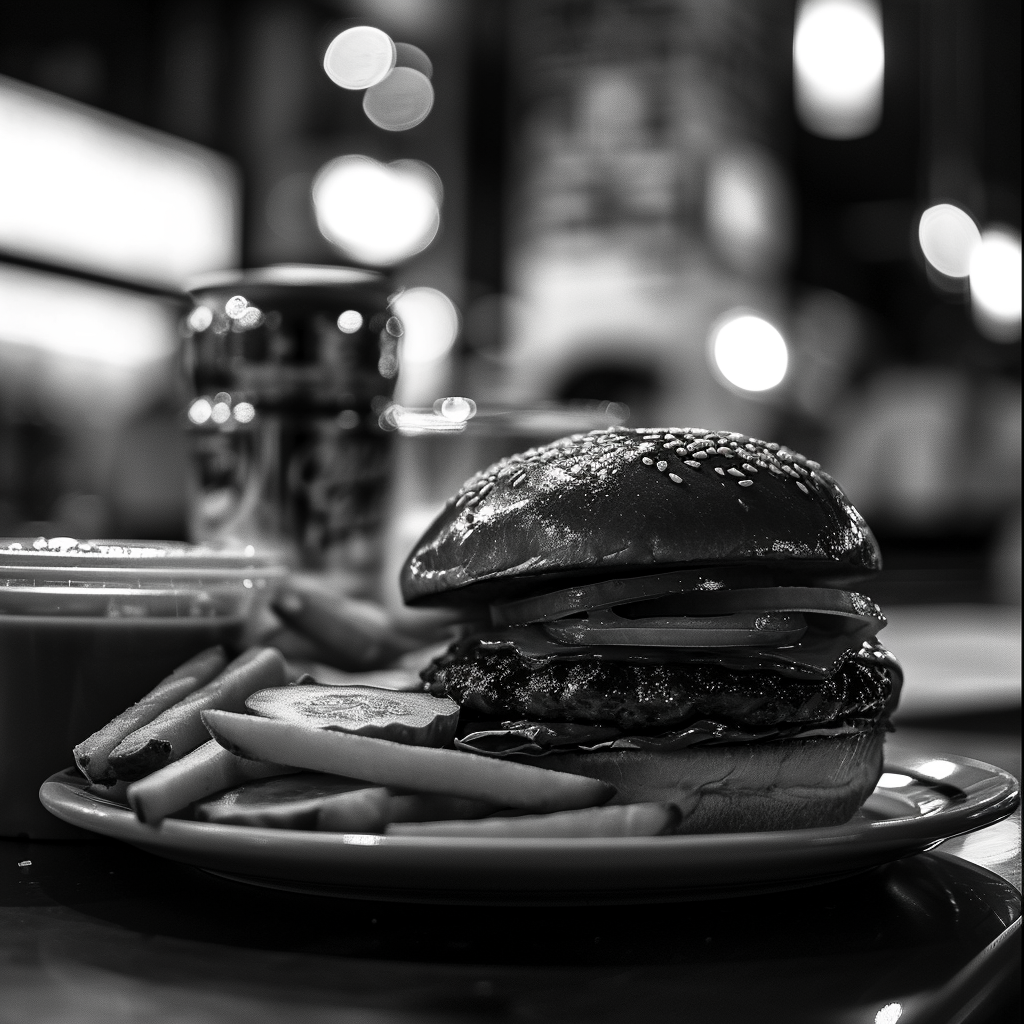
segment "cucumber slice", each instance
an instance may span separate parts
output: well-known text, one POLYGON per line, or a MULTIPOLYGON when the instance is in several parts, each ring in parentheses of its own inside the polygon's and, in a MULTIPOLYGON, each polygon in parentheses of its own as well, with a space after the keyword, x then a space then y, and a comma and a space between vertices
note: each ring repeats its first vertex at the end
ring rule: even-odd
POLYGON ((413 745, 440 747, 453 741, 459 714, 459 706, 447 698, 437 698, 425 693, 390 691, 368 686, 325 686, 317 684, 300 684, 294 686, 261 690, 246 699, 246 708, 258 716, 302 724, 316 728, 346 732, 413 745))

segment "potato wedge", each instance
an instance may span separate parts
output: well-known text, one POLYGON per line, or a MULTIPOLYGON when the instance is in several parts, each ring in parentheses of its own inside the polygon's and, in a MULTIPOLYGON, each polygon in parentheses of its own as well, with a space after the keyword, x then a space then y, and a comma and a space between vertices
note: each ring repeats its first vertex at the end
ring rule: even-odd
POLYGON ((421 837, 508 838, 544 838, 559 839, 641 837, 660 835, 671 831, 680 822, 681 814, 676 805, 655 803, 634 804, 563 811, 549 814, 483 818, 476 820, 455 820, 412 823, 391 823, 386 828, 387 835, 421 837))
POLYGON ((605 803, 615 795, 614 787, 602 781, 447 749, 405 745, 381 739, 313 728, 304 725, 215 710, 203 712, 203 720, 213 738, 240 756, 356 778, 380 785, 418 792, 437 793, 483 801, 497 806, 539 811, 552 811, 594 806, 605 803))

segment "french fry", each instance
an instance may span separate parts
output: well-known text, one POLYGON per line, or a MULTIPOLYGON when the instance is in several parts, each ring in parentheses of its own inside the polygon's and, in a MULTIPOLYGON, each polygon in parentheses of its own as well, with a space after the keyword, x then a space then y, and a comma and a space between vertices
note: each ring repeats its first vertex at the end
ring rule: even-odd
POLYGON ((528 815, 513 817, 491 817, 471 821, 454 820, 413 823, 390 823, 386 830, 388 835, 418 837, 514 838, 606 838, 655 836, 671 831, 681 820, 680 810, 673 804, 640 803, 636 804, 563 811, 544 815, 528 815))
POLYGON ((314 728, 305 725, 216 710, 203 712, 203 720, 214 739, 239 756, 340 775, 399 789, 447 795, 482 801, 497 806, 546 812, 594 806, 608 801, 615 793, 614 787, 599 780, 452 750, 400 744, 385 740, 314 728))
POLYGON ((421 641, 403 635, 395 628, 383 606, 368 601, 342 596, 333 592, 318 580, 296 575, 290 578, 275 599, 274 610, 293 629, 314 641, 320 650, 321 660, 346 671, 376 669, 387 665, 400 655, 420 645, 421 641))
POLYGON ((392 797, 388 789, 381 787, 367 787, 325 798, 317 816, 317 826, 318 831, 343 832, 382 832, 389 819, 389 808, 392 797))
POLYGON ((108 760, 110 754, 127 736, 151 722, 160 714, 217 676, 228 662, 223 647, 218 646, 206 650, 185 662, 137 702, 74 748, 74 755, 77 766, 94 785, 114 786, 118 779, 108 760))
POLYGON ((193 811, 196 819, 218 824, 298 830, 315 830, 321 809, 337 797, 352 798, 355 791, 374 791, 377 809, 364 824, 380 831, 388 819, 383 818, 379 807, 391 797, 388 790, 365 783, 322 773, 296 772, 288 775, 257 780, 223 792, 196 804, 193 811))
POLYGON ((210 709, 243 710, 246 697, 259 690, 285 684, 285 663, 279 652, 271 648, 252 648, 231 663, 213 680, 161 713, 149 723, 129 734, 109 753, 109 762, 118 779, 134 782, 167 765, 195 749, 209 738, 200 716, 202 712, 210 709))
POLYGON ((164 818, 195 802, 222 790, 231 788, 253 780, 292 773, 295 769, 279 765, 243 759, 230 753, 219 744, 211 740, 163 768, 127 786, 127 800, 139 820, 148 824, 157 824, 164 818))

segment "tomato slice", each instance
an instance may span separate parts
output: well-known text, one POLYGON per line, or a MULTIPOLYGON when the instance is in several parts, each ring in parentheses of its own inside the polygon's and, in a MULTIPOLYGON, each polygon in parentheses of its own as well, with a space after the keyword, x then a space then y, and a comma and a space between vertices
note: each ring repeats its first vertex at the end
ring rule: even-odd
POLYGON ((513 626, 556 620, 570 615, 688 592, 716 592, 731 586, 757 586, 771 581, 767 574, 732 570, 717 574, 703 570, 683 570, 646 576, 615 579, 563 589, 546 594, 491 605, 491 618, 494 626, 513 626))
POLYGON ((609 611, 597 611, 582 619, 571 618, 545 623, 542 629, 558 642, 584 645, 684 647, 748 647, 781 646, 798 642, 807 630, 806 620, 799 613, 749 612, 702 617, 669 617, 628 619, 609 611))

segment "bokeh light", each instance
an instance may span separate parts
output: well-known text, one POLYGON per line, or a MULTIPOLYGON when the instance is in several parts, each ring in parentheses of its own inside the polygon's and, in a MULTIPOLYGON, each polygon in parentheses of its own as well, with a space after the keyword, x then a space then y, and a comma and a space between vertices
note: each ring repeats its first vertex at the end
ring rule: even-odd
POLYGON ((188 326, 195 332, 202 332, 209 328, 213 321, 213 314, 209 307, 203 306, 197 306, 189 315, 187 319, 188 326))
POLYGON ((324 70, 334 83, 347 90, 360 90, 369 88, 384 80, 394 69, 397 57, 395 44, 387 34, 381 30, 370 26, 358 26, 346 30, 334 38, 328 47, 324 57, 324 70))
POLYGON ((981 239, 981 234, 973 219, 964 211, 950 204, 938 204, 924 211, 919 222, 918 237, 922 252, 930 265, 942 274, 951 278, 966 278, 970 271, 971 259, 975 248, 981 239))
POLYGON ((197 425, 202 425, 210 420, 212 413, 212 405, 208 399, 203 396, 194 400, 191 404, 188 411, 188 417, 191 422, 197 425))
POLYGON ((875 0, 804 0, 799 9, 794 39, 795 90, 798 113, 805 127, 814 134, 831 139, 850 139, 870 134, 881 122, 885 57, 880 8, 875 0))
POLYGON ((1020 336, 1022 301, 1021 273, 1022 269, 1020 235, 1007 229, 993 228, 985 230, 971 256, 969 272, 970 291, 976 321, 980 329, 994 340, 1008 341, 1020 336))
POLYGON ((342 333, 351 334, 359 330, 362 326, 364 321, 362 316, 357 310, 345 310, 339 316, 337 320, 337 326, 342 333))
POLYGON ((477 404, 471 399, 459 396, 454 396, 441 399, 434 403, 434 411, 447 420, 455 422, 465 422, 474 417, 477 411, 477 404))
POLYGON ((768 152, 751 148, 722 153, 709 165, 705 201, 705 218, 709 234, 719 253, 732 268, 740 273, 757 276, 781 270, 789 254, 792 231, 790 202, 784 173, 768 152))
POLYGON ((431 60, 425 52, 415 45, 403 42, 396 42, 397 66, 411 68, 421 73, 429 79, 433 74, 433 66, 431 60))
POLYGON ((366 91, 363 101, 364 112, 377 127, 390 131, 401 131, 410 129, 421 123, 429 114, 434 102, 434 93, 430 80, 420 71, 407 67, 398 67, 382 81, 366 91))
POLYGON ((233 417, 239 424, 249 424, 255 417, 256 412, 254 406, 248 402, 240 402, 234 406, 232 413, 233 417))
POLYGON ((225 301, 225 312, 228 317, 235 320, 240 319, 248 307, 248 303, 245 297, 240 295, 236 295, 225 301))
POLYGON ((420 252, 434 239, 440 223, 439 205, 425 173, 413 173, 406 167, 387 166, 365 156, 348 156, 335 159, 323 167, 314 181, 313 199, 317 223, 324 236, 351 258, 373 265, 391 265, 420 252))
POLYGON ((393 303, 404 326, 401 348, 402 366, 431 363, 444 357, 451 349, 459 332, 459 317, 455 306, 448 297, 436 289, 425 287, 416 287, 405 290, 393 303))
POLYGON ((715 368, 728 384, 746 392, 762 392, 777 386, 784 378, 788 364, 788 351, 784 338, 774 326, 762 318, 751 314, 732 314, 719 325, 712 335, 712 355, 715 368))

